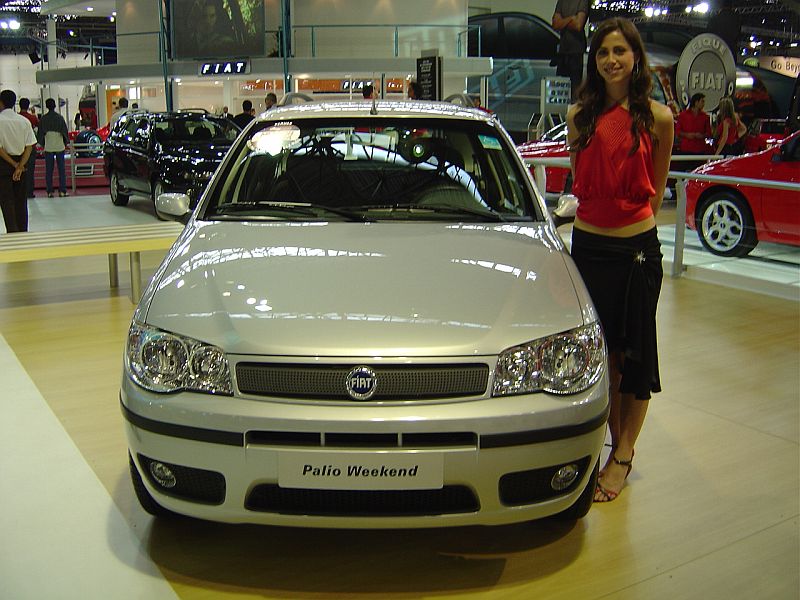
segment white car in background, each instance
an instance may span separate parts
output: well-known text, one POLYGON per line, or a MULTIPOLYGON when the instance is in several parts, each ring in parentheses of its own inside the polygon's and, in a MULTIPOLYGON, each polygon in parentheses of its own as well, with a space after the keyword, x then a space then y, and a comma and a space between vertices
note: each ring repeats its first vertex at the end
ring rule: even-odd
POLYGON ((234 143, 193 213, 184 194, 164 194, 157 199, 159 212, 188 224, 158 270, 135 311, 126 346, 121 393, 134 489, 144 509, 158 517, 178 513, 209 520, 317 527, 380 528, 502 524, 546 517, 581 518, 591 506, 608 412, 605 342, 590 298, 509 136, 489 114, 444 103, 382 101, 312 104, 274 109, 256 119, 234 143))

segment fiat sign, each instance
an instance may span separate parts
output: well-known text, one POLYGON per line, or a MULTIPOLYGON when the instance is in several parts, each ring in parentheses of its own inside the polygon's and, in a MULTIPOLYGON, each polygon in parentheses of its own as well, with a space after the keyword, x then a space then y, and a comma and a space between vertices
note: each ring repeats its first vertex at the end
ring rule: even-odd
POLYGON ((720 99, 725 96, 732 96, 735 88, 736 74, 735 61, 732 53, 723 39, 714 34, 704 33, 692 39, 684 49, 678 62, 676 78, 676 88, 682 108, 688 107, 690 98, 696 93, 704 93, 706 102, 705 106, 706 110, 713 111, 718 107, 720 99))

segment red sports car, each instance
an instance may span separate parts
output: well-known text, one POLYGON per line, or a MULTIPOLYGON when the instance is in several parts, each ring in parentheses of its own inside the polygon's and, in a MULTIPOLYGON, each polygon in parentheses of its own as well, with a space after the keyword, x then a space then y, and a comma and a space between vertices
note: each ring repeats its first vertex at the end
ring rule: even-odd
MULTIPOLYGON (((721 256, 745 256, 761 241, 794 245, 800 245, 800 192, 731 184, 690 181, 687 186, 686 225, 697 231, 701 244, 711 252, 721 256)), ((713 162, 697 168, 693 173, 800 183, 800 130, 784 139, 779 143, 759 152, 713 162)))
MULTIPOLYGON (((524 143, 518 146, 518 150, 523 159, 544 158, 568 158, 569 154, 567 150, 566 140, 567 132, 566 121, 547 131, 539 140, 524 143)), ((570 168, 545 167, 546 181, 546 193, 562 194, 567 190, 567 182, 570 175, 570 168)))

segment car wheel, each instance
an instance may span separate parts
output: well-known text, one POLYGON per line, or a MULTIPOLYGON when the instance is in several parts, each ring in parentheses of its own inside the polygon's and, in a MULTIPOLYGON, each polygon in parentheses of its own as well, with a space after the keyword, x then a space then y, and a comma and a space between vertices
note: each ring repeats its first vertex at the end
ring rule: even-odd
POLYGON ((575 521, 585 516, 589 511, 593 503, 597 482, 599 470, 599 459, 598 459, 588 483, 579 497, 570 507, 563 511, 554 515, 554 519, 562 521, 575 521))
POLYGON ((116 206, 127 206, 129 199, 129 195, 122 192, 121 187, 116 172, 112 171, 110 178, 110 193, 112 204, 116 206))
POLYGON ((156 179, 152 186, 152 197, 154 209, 156 215, 159 220, 167 220, 160 215, 156 208, 156 201, 159 195, 167 191, 160 180, 156 179))
POLYGON ((704 247, 714 254, 729 257, 737 257, 746 256, 758 244, 754 221, 750 208, 744 199, 732 192, 722 191, 711 195, 701 203, 698 209, 696 219, 696 227, 700 241, 704 247))
POLYGON ((90 130, 80 131, 74 140, 76 144, 81 144, 81 149, 76 151, 76 155, 80 157, 96 157, 102 155, 102 139, 97 132, 90 130))
POLYGON ((129 464, 131 479, 136 496, 143 509, 148 513, 156 517, 164 518, 168 518, 176 516, 176 514, 158 504, 153 498, 145 486, 130 454, 129 455, 129 464))

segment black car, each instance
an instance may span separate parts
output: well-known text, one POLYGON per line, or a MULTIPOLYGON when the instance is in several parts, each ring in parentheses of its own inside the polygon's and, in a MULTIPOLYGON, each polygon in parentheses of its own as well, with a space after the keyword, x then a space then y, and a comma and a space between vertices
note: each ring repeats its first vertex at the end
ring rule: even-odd
POLYGON ((194 205, 220 162, 241 130, 231 121, 199 110, 170 112, 134 112, 123 115, 115 125, 103 147, 105 175, 110 179, 110 192, 112 203, 117 206, 126 206, 131 195, 144 195, 155 200, 160 193, 179 192, 188 194, 194 205))

